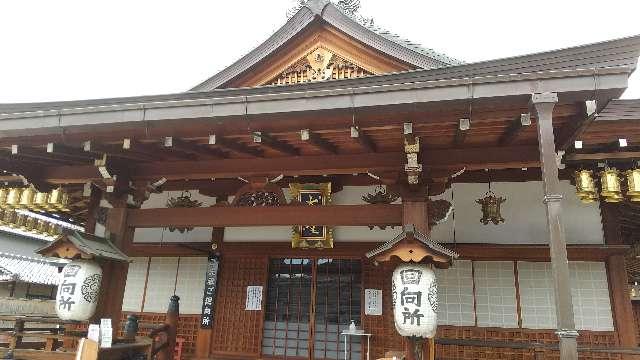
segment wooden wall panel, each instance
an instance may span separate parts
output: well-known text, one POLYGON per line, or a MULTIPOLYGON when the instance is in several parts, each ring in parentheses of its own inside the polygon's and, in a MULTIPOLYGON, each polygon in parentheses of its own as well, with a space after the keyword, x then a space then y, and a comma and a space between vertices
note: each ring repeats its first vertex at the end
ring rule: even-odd
POLYGON ((241 355, 256 357, 260 354, 264 311, 245 311, 246 287, 250 285, 262 285, 266 290, 266 285, 268 273, 268 264, 266 256, 247 257, 236 257, 226 256, 222 258, 220 274, 218 280, 218 293, 216 297, 215 315, 213 326, 211 352, 213 356, 233 353, 241 355))
POLYGON ((365 260, 363 263, 363 289, 382 289, 383 295, 383 315, 379 316, 364 316, 364 308, 365 306, 363 298, 363 328, 372 333, 371 348, 370 359, 375 359, 383 357, 387 351, 404 351, 404 340, 397 332, 395 326, 393 316, 391 293, 391 279, 394 268, 392 264, 386 263, 375 266, 370 262, 365 260))

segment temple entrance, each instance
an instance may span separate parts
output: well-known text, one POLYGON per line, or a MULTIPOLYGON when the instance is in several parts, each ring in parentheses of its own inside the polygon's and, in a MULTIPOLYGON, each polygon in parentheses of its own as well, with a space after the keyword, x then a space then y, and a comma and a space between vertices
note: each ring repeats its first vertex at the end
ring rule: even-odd
MULTIPOLYGON (((330 359, 342 359, 345 352, 344 338, 339 334, 348 328, 352 319, 359 326, 361 322, 361 260, 315 258, 279 258, 270 260, 268 288, 266 295, 262 348, 262 355, 287 358, 330 359)), ((347 342, 347 358, 352 359, 361 359, 362 345, 357 337, 347 342)))

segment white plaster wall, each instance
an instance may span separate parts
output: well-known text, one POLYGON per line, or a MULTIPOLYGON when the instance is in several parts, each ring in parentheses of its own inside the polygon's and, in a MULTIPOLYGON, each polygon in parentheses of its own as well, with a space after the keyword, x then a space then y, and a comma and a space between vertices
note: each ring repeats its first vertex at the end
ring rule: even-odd
MULTIPOLYGON (((455 229, 455 241, 462 243, 531 244, 544 244, 548 243, 545 207, 542 202, 542 183, 538 181, 513 183, 492 183, 492 189, 497 195, 506 197, 507 201, 502 206, 502 213, 507 222, 497 225, 482 225, 479 221, 481 215, 480 206, 474 202, 488 190, 487 184, 456 184, 439 197, 451 201, 452 195, 455 208, 455 220, 451 217, 446 222, 435 227, 432 231, 433 239, 443 242, 453 242, 455 229)), ((562 181, 561 186, 564 197, 562 203, 567 242, 571 244, 603 244, 603 236, 598 204, 581 204, 575 195, 575 188, 567 181, 562 181)), ((291 237, 291 226, 273 226, 271 227, 229 227, 225 229, 225 242, 274 241, 289 242, 291 237)), ((154 228, 152 229, 137 229, 134 238, 134 242, 209 242, 211 237, 211 228, 197 228, 192 231, 182 234, 177 231, 171 232, 166 229, 154 228)), ((385 241, 394 237, 400 232, 400 228, 381 230, 377 228, 371 230, 365 226, 339 226, 334 228, 334 242, 385 241)), ((350 204, 364 204, 361 196, 373 190, 374 186, 366 187, 346 186, 343 190, 333 195, 333 204, 341 205, 350 204)), ((169 196, 179 196, 180 192, 166 192, 161 194, 152 194, 150 199, 144 204, 143 208, 164 207, 169 196)), ((203 202, 207 207, 215 203, 215 198, 204 196, 192 190, 192 197, 203 202)), ((285 189, 285 196, 290 200, 289 190, 285 189)))
MULTIPOLYGON (((499 225, 484 225, 480 223, 481 214, 480 205, 476 204, 475 200, 482 197, 488 188, 486 184, 455 184, 442 195, 438 197, 451 201, 453 192, 453 201, 455 208, 455 220, 451 217, 444 223, 434 227, 431 234, 433 239, 442 242, 453 242, 454 226, 455 222, 455 241, 462 243, 530 244, 548 244, 548 234, 545 208, 542 202, 543 195, 542 182, 534 182, 508 183, 492 183, 492 190, 499 196, 507 197, 507 201, 502 206, 502 212, 505 222, 499 225)), ((568 244, 603 244, 603 234, 598 204, 581 204, 575 194, 575 188, 567 181, 561 181, 561 189, 564 196, 562 203, 563 214, 562 219, 568 244)))

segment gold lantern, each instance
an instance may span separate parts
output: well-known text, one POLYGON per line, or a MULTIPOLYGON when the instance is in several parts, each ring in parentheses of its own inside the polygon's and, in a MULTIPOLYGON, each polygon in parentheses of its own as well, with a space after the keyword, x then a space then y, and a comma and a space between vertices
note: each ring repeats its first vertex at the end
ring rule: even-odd
POLYGON ((592 175, 592 171, 588 170, 581 170, 575 172, 575 176, 576 192, 578 196, 583 203, 590 203, 596 201, 598 198, 597 192, 592 175))
POLYGON ((27 187, 29 188, 24 189, 21 194, 19 203, 19 207, 23 209, 28 209, 32 208, 34 199, 36 194, 36 190, 32 187, 27 187))
POLYGON ((5 209, 3 215, 2 224, 6 226, 9 226, 15 222, 15 220, 17 213, 13 210, 9 209, 5 209))
POLYGON ((5 225, 4 218, 5 213, 6 211, 10 211, 11 210, 6 210, 2 208, 0 208, 0 226, 5 225))
POLYGON ((7 196, 8 198, 9 189, 7 188, 0 188, 0 207, 2 207, 6 206, 7 196))
POLYGON ((33 232, 39 234, 41 234, 46 235, 48 231, 49 227, 49 222, 45 221, 47 220, 39 219, 37 223, 36 227, 33 232))
POLYGON ((506 221, 501 214, 501 204, 507 200, 503 197, 497 197, 490 189, 484 197, 476 200, 477 203, 481 205, 482 215, 483 215, 480 221, 482 224, 486 225, 490 222, 497 225, 506 221))
POLYGON ((36 229, 37 223, 37 219, 33 217, 27 216, 25 221, 21 228, 22 229, 31 232, 36 229))
POLYGON ((627 195, 631 201, 636 202, 640 202, 640 168, 635 169, 626 171, 628 191, 627 189, 627 195))
POLYGON ((68 211, 69 197, 67 193, 63 189, 59 187, 59 188, 55 189, 50 193, 48 201, 48 210, 55 211, 68 211))
POLYGON ((22 190, 21 188, 11 188, 8 193, 6 201, 6 206, 9 208, 16 208, 19 206, 22 190))
POLYGON ((36 210, 44 210, 48 209, 48 204, 49 194, 45 192, 37 192, 34 199, 33 204, 33 208, 36 210))
POLYGON ((23 228, 26 222, 27 218, 27 216, 23 214, 17 213, 15 217, 13 222, 8 224, 8 226, 15 229, 19 229, 23 228))
POLYGON ((620 183, 619 172, 616 168, 611 168, 600 172, 601 180, 601 194, 604 198, 604 201, 612 203, 620 202, 624 199, 622 195, 620 183))
POLYGON ((47 231, 47 235, 55 237, 56 236, 60 235, 62 232, 60 227, 54 223, 49 223, 48 229, 47 231))

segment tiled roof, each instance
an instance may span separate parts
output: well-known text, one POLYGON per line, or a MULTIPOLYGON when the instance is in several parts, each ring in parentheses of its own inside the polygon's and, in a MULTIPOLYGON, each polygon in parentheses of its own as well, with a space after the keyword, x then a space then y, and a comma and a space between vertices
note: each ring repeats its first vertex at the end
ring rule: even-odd
POLYGON ((40 259, 5 253, 0 253, 0 281, 14 280, 29 283, 48 285, 58 285, 58 266, 64 266, 64 263, 58 263, 40 259))

